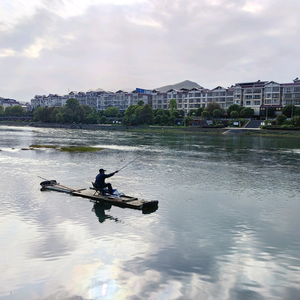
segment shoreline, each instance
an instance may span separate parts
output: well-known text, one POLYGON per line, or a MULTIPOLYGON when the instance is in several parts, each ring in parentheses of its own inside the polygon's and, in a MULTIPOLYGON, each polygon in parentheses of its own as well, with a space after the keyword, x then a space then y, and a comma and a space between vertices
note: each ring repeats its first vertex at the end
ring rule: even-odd
POLYGON ((185 133, 194 133, 217 134, 221 135, 225 133, 228 135, 244 135, 267 136, 283 136, 300 137, 300 130, 287 130, 283 129, 281 130, 263 129, 259 130, 255 129, 235 128, 214 128, 192 127, 179 127, 161 126, 157 126, 151 125, 146 127, 140 126, 129 126, 106 124, 65 124, 51 123, 29 122, 0 121, 0 126, 28 127, 39 128, 47 128, 70 129, 95 130, 122 131, 152 132, 185 133))

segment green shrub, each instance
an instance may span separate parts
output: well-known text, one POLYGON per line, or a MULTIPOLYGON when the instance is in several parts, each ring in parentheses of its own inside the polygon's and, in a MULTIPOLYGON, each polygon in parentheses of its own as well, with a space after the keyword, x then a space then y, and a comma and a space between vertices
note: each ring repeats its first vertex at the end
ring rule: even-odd
POLYGON ((288 118, 283 114, 281 114, 277 116, 276 121, 276 125, 283 125, 284 121, 288 118))
POLYGON ((300 115, 298 115, 294 116, 291 120, 291 123, 295 126, 299 127, 300 125, 300 115))

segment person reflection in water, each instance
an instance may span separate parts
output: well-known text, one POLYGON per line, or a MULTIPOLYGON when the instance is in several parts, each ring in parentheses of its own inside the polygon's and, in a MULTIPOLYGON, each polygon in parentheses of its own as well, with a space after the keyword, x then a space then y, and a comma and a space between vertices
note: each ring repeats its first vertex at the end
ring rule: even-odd
POLYGON ((107 187, 109 191, 110 194, 113 194, 113 189, 110 183, 105 183, 105 179, 111 177, 115 174, 119 172, 118 171, 112 172, 114 173, 106 174, 105 173, 106 170, 105 170, 101 168, 99 171, 99 173, 96 177, 96 178, 95 182, 98 188, 103 189, 107 187))
POLYGON ((109 215, 105 214, 105 210, 109 210, 111 207, 111 205, 110 204, 96 203, 98 204, 94 204, 92 211, 95 212, 96 215, 100 223, 102 223, 107 219, 112 220, 116 222, 119 222, 118 218, 115 218, 109 215))

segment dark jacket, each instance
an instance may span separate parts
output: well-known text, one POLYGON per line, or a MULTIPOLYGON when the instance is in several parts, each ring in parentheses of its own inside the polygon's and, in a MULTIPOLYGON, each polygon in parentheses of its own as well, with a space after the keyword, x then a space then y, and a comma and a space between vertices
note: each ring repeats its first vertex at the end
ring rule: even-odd
POLYGON ((99 173, 96 177, 95 183, 97 184, 100 189, 103 189, 105 186, 105 179, 110 177, 114 175, 115 173, 116 172, 108 174, 103 174, 99 173))

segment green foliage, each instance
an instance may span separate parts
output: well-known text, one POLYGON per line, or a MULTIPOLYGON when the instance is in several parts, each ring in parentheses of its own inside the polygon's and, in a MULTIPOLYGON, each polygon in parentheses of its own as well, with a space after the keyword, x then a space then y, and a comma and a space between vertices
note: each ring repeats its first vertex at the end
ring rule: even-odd
POLYGON ((294 115, 300 115, 300 107, 296 107, 294 111, 294 115))
POLYGON ((152 109, 149 104, 147 104, 142 107, 138 107, 136 110, 136 114, 138 119, 139 124, 149 124, 147 125, 153 124, 154 118, 154 114, 152 109))
POLYGON ((196 111, 196 116, 201 116, 201 115, 204 110, 204 108, 200 107, 202 108, 198 108, 196 111))
POLYGON ((10 106, 6 107, 5 111, 5 115, 10 116, 21 116, 25 114, 24 108, 19 105, 14 105, 16 106, 10 106))
POLYGON ((154 120, 154 124, 158 124, 157 125, 161 124, 161 120, 162 116, 161 115, 157 115, 154 120))
POLYGON ((1 104, 0 107, 0 115, 4 115, 4 108, 1 104))
POLYGON ((276 121, 276 125, 283 125, 284 121, 288 118, 283 114, 281 114, 277 116, 276 121))
POLYGON ((295 127, 299 127, 300 125, 300 115, 295 115, 297 116, 294 116, 291 120, 292 125, 297 126, 295 127))
POLYGON ((209 118, 210 117, 210 113, 208 111, 204 110, 201 115, 202 118, 209 118))
POLYGON ((111 106, 112 107, 108 107, 105 111, 104 109, 103 115, 107 117, 116 117, 119 112, 118 108, 111 106))
POLYGON ((244 108, 236 104, 232 104, 232 106, 231 104, 227 110, 227 116, 231 116, 231 112, 235 111, 239 113, 239 112, 244 108))
POLYGON ((294 116, 296 108, 295 106, 290 104, 291 105, 286 105, 282 110, 282 114, 286 116, 287 118, 291 118, 293 113, 294 116))
POLYGON ((239 117, 239 115, 238 111, 231 111, 230 116, 230 117, 235 119, 239 117))
POLYGON ((177 103, 175 99, 171 99, 169 104, 170 108, 170 110, 171 112, 175 110, 177 110, 177 103))
POLYGON ((139 100, 137 103, 138 106, 144 106, 144 101, 143 100, 139 100))
POLYGON ((210 116, 214 115, 213 114, 213 112, 216 108, 217 109, 221 110, 220 104, 214 101, 209 103, 208 102, 207 108, 206 106, 205 110, 208 111, 210 116))
POLYGON ((75 98, 69 98, 66 102, 66 107, 72 111, 74 113, 75 113, 77 109, 80 105, 77 99, 75 98))
POLYGON ((126 109, 125 114, 125 116, 129 116, 128 117, 134 114, 135 113, 135 109, 138 107, 135 105, 131 105, 126 109))
POLYGON ((214 118, 219 117, 223 114, 222 113, 220 109, 215 109, 213 112, 213 117, 216 117, 214 118))
POLYGON ((178 111, 179 113, 180 116, 181 114, 182 118, 185 114, 184 110, 183 111, 182 109, 178 111))
POLYGON ((108 120, 106 116, 103 116, 101 117, 99 122, 101 123, 99 124, 105 124, 109 121, 108 120))
POLYGON ((189 118, 190 117, 194 115, 195 114, 196 116, 196 110, 195 109, 191 109, 188 113, 189 118))
POLYGON ((176 118, 180 117, 179 116, 179 112, 177 110, 173 110, 170 115, 171 117, 174 116, 176 118))
POLYGON ((124 115, 120 112, 119 112, 116 117, 118 118, 122 118, 123 116, 124 115))
POLYGON ((175 124, 175 120, 176 120, 175 116, 171 115, 169 118, 168 123, 169 126, 174 126, 175 124))
POLYGON ((170 117, 170 111, 168 110, 164 110, 164 114, 169 117, 170 117))
MULTIPOLYGON (((96 109, 94 107, 92 111, 92 112, 89 113, 86 118, 86 123, 92 124, 96 124, 99 123, 99 115, 96 109)), ((104 116, 102 116, 101 119, 103 118, 107 118, 104 116)))
POLYGON ((253 116, 254 114, 254 109, 253 109, 249 107, 246 107, 242 109, 240 113, 240 116, 245 118, 249 118, 253 116))

